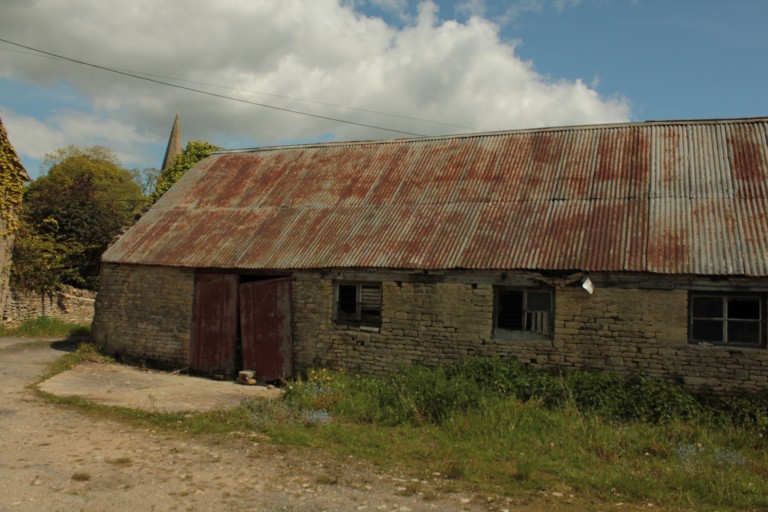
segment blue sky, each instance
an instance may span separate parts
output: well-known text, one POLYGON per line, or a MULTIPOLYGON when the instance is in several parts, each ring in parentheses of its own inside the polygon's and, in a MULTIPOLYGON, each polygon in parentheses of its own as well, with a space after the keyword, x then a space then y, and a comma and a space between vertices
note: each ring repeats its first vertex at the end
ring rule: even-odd
POLYGON ((128 168, 159 167, 174 114, 181 113, 183 140, 205 140, 229 148, 316 141, 374 139, 463 132, 649 120, 768 116, 768 67, 764 62, 768 47, 768 0, 483 0, 420 2, 401 0, 235 0, 216 2, 184 0, 116 2, 99 0, 6 0, 0 26, 0 59, 0 116, 30 175, 37 176, 43 155, 67 145, 111 147, 128 168), (250 102, 233 101, 125 76, 45 56, 11 42, 152 79, 250 102), (321 116, 313 117, 266 108, 255 103, 321 116))

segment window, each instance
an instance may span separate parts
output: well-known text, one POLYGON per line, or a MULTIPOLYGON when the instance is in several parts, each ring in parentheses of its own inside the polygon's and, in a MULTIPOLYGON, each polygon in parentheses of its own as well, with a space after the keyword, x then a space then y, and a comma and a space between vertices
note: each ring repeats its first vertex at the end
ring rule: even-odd
POLYGON ((759 345, 763 343, 764 335, 763 323, 764 313, 763 295, 757 294, 717 294, 691 293, 689 299, 689 337, 691 342, 698 343, 745 345, 759 345))
POLYGON ((550 337, 552 333, 553 307, 553 296, 551 290, 541 289, 512 289, 498 288, 495 292, 494 325, 494 337, 502 338, 550 337))
POLYGON ((379 328, 381 324, 381 283, 337 283, 335 291, 335 321, 340 324, 379 328))

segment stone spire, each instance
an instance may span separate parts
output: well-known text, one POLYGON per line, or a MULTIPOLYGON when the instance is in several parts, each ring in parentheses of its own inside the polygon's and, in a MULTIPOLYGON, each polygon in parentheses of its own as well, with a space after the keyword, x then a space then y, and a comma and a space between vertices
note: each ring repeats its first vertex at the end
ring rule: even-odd
POLYGON ((179 114, 177 112, 173 125, 168 144, 162 164, 161 171, 166 169, 173 161, 176 156, 182 153, 182 144, 179 114))

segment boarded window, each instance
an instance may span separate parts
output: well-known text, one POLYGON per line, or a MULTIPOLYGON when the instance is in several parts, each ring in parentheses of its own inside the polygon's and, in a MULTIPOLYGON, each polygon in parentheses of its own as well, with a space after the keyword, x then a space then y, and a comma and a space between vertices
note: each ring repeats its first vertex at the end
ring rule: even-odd
POLYGON ((497 288, 495 292, 494 332, 496 337, 514 337, 515 333, 531 336, 542 337, 549 337, 552 333, 553 305, 553 296, 551 290, 535 289, 515 289, 497 288))
POLYGON ((689 338, 691 342, 700 343, 746 345, 764 345, 764 301, 762 295, 712 294, 691 293, 689 300, 689 338))
POLYGON ((373 327, 379 327, 381 323, 381 283, 337 283, 335 289, 335 321, 340 324, 373 327))

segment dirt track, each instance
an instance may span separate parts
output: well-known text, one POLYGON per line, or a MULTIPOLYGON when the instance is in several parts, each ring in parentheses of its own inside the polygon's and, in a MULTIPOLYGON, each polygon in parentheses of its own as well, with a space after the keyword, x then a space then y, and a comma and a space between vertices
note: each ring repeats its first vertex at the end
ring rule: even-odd
POLYGON ((258 437, 238 437, 219 444, 132 427, 106 420, 93 420, 74 410, 53 405, 38 397, 27 386, 43 373, 47 364, 64 353, 61 344, 34 344, 14 345, 9 339, 0 342, 0 511, 194 511, 351 511, 502 510, 510 508, 503 500, 490 504, 476 497, 454 493, 441 495, 439 482, 418 483, 395 475, 377 473, 366 464, 352 461, 343 464, 332 460, 315 451, 279 448, 262 442, 258 437), (414 486, 424 493, 406 496, 414 486))

